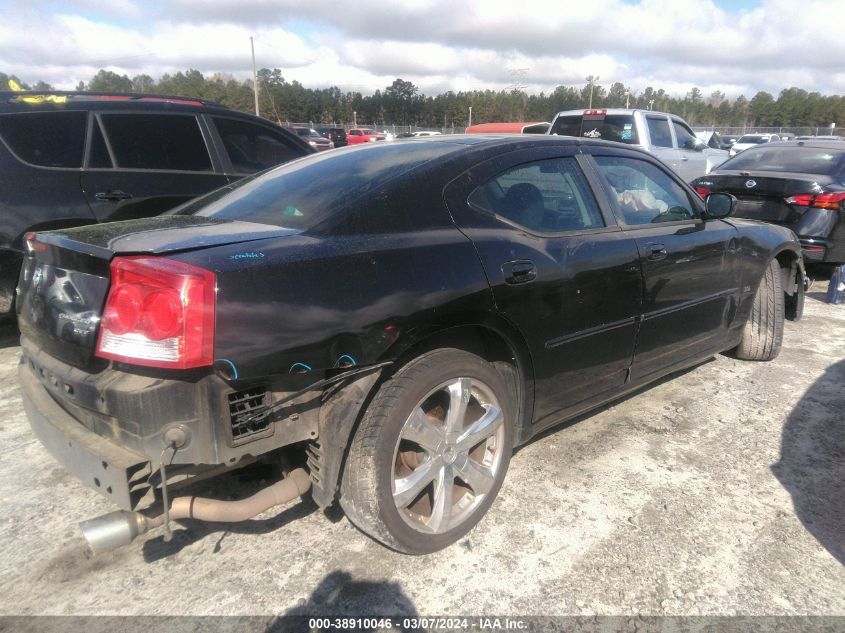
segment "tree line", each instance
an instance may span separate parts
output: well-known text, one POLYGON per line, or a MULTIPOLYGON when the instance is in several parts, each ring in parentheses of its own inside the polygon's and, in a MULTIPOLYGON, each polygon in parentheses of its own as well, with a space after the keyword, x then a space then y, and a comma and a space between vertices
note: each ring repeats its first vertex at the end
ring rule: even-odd
MULTIPOLYGON (((280 69, 263 69, 257 72, 260 111, 263 116, 280 122, 353 123, 382 126, 394 125, 461 129, 467 125, 470 106, 474 123, 512 121, 550 121, 557 111, 586 108, 592 91, 593 108, 631 107, 668 112, 681 116, 693 126, 744 127, 826 127, 833 123, 845 125, 845 97, 837 95, 828 96, 794 87, 783 89, 777 97, 762 90, 749 99, 741 95, 731 100, 717 90, 706 96, 696 87, 681 98, 651 87, 636 92, 619 81, 606 88, 596 83, 578 87, 559 85, 550 93, 530 94, 518 89, 499 90, 450 91, 433 96, 422 94, 412 82, 398 78, 389 86, 370 95, 359 92, 344 92, 335 86, 328 88, 308 88, 296 80, 286 81, 280 69)), ((157 81, 146 73, 131 77, 101 69, 86 83, 80 82, 76 90, 87 91, 153 93, 204 98, 243 112, 255 111, 252 80, 239 80, 225 72, 204 76, 198 69, 162 75, 157 81)), ((50 90, 51 86, 41 81, 30 84, 0 72, 0 85, 5 89, 11 77, 27 89, 50 90)))

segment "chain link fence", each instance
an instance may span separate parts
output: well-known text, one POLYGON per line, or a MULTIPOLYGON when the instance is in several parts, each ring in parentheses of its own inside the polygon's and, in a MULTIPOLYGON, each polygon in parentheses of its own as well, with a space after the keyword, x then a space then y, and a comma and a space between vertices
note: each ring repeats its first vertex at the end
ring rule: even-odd
POLYGON ((437 132, 443 134, 463 134, 466 128, 454 125, 447 127, 435 127, 411 125, 395 125, 373 124, 358 120, 351 122, 336 122, 328 123, 312 121, 308 122, 276 121, 281 125, 288 127, 296 127, 323 128, 332 127, 348 129, 355 128, 366 128, 373 129, 381 133, 387 132, 395 136, 403 133, 424 132, 437 132))
POLYGON ((839 135, 839 131, 835 128, 830 128, 829 126, 809 127, 772 127, 750 126, 727 127, 725 126, 693 126, 692 129, 696 132, 714 131, 718 133, 722 136, 728 136, 748 134, 774 134, 794 136, 809 136, 832 135, 839 135))
MULTIPOLYGON (((387 132, 396 136, 403 133, 424 132, 437 132, 443 134, 464 134, 466 127, 452 125, 448 127, 431 127, 412 125, 395 125, 375 124, 359 121, 323 123, 311 121, 305 122, 280 121, 279 124, 288 127, 301 127, 318 128, 335 127, 349 129, 356 127, 373 129, 381 133, 387 132)), ((827 126, 805 127, 722 126, 691 126, 694 132, 717 132, 722 136, 739 136, 745 134, 772 134, 787 135, 791 137, 800 136, 841 135, 840 129, 827 126)))

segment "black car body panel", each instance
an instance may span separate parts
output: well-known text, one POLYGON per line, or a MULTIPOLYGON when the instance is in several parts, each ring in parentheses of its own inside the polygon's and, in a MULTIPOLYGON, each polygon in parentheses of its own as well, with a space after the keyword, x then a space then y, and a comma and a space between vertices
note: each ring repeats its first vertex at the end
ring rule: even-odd
POLYGON ((179 424, 188 428, 197 445, 175 455, 178 464, 222 464, 306 440, 319 443, 308 449, 317 500, 324 505, 333 501, 348 435, 380 376, 431 345, 462 346, 484 351, 507 372, 519 404, 515 443, 522 443, 544 428, 737 344, 763 271, 775 257, 789 271, 803 273, 799 244, 789 230, 741 220, 704 219, 704 204, 688 186, 644 152, 609 143, 544 136, 502 137, 476 135, 434 138, 407 144, 376 144, 315 156, 277 168, 209 203, 189 206, 183 215, 63 230, 39 235, 24 267, 18 311, 24 342, 25 399, 37 400, 43 388, 86 428, 159 463, 163 432, 179 424), (153 253, 214 272, 216 280, 214 365, 185 371, 150 369, 98 358, 91 353, 108 281, 107 262, 116 255, 153 253), (565 160, 584 178, 584 193, 595 197, 602 227, 538 233, 469 204, 468 196, 490 177, 536 160, 565 160), (686 197, 695 217, 637 226, 625 225, 615 192, 595 162, 599 156, 629 157, 660 171, 686 197), (328 214, 291 203, 274 218, 278 226, 225 219, 227 207, 294 177, 310 183, 313 170, 339 171, 325 186, 340 190, 344 203, 328 214), (232 403, 252 399, 263 408, 298 393, 291 407, 243 432, 243 417, 232 403), (376 367, 376 371, 334 390, 314 387, 353 368, 376 367), (33 280, 38 269, 40 279, 63 279, 87 289, 59 297, 33 280), (353 195, 343 192, 365 173, 353 195), (78 325, 87 313, 90 330, 78 325))
POLYGON ((23 251, 23 237, 26 233, 103 222, 155 216, 210 191, 282 161, 309 155, 315 151, 297 136, 261 118, 236 112, 217 104, 188 98, 88 93, 50 93, 67 101, 56 103, 28 93, 0 92, 0 315, 11 312, 23 251))

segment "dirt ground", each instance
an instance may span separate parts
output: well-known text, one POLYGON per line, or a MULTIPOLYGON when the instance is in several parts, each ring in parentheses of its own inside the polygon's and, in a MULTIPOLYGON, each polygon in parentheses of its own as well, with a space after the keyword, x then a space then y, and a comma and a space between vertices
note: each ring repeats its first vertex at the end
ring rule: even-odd
POLYGON ((0 343, 0 553, 0 614, 431 614, 788 615, 845 615, 845 307, 823 303, 824 283, 808 295, 805 320, 787 324, 783 352, 774 363, 749 363, 722 356, 539 438, 517 452, 497 502, 471 535, 447 550, 421 558, 394 554, 363 535, 337 512, 325 513, 309 502, 294 505, 235 526, 181 522, 169 544, 155 531, 119 551, 95 557, 88 555, 76 523, 113 510, 107 501, 66 474, 37 442, 28 427, 19 398, 16 375, 19 347, 9 331, 0 343))

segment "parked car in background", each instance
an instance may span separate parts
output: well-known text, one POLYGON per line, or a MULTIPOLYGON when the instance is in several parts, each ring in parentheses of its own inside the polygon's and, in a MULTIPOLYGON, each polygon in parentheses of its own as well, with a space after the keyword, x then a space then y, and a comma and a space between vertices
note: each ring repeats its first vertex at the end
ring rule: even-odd
POLYGON ((513 133, 536 134, 547 134, 551 124, 547 122, 495 122, 493 123, 483 123, 470 126, 464 131, 468 134, 492 134, 513 133))
POLYGON ((731 159, 709 174, 692 182, 702 197, 714 192, 723 192, 733 194, 739 201, 734 216, 768 222, 788 227, 799 237, 805 261, 809 263, 840 264, 845 263, 845 142, 809 140, 767 143, 754 146, 731 159))
POLYGON ((640 147, 657 157, 673 169, 686 181, 705 174, 728 158, 727 152, 709 147, 702 140, 698 139, 684 120, 675 115, 653 111, 622 109, 595 109, 591 110, 571 110, 558 113, 552 123, 549 134, 601 139, 640 147))
POLYGON ((385 135, 377 132, 371 128, 352 128, 347 131, 347 141, 349 145, 356 145, 358 144, 386 140, 385 135))
POLYGON ((156 215, 204 193, 258 171, 313 153, 313 148, 292 133, 264 119, 240 113, 208 101, 186 97, 81 92, 0 92, 0 299, 0 316, 13 314, 14 291, 24 250, 23 237, 26 232, 156 215))
POLYGON ((117 546, 170 519, 241 521, 308 492, 323 508, 338 500, 350 520, 366 534, 398 551, 417 554, 439 550, 462 538, 489 510, 504 480, 512 450, 546 429, 722 351, 734 348, 738 357, 763 361, 778 356, 785 317, 799 319, 803 296, 801 248, 791 230, 729 218, 734 199, 713 193, 704 201, 671 170, 648 153, 619 143, 535 135, 459 135, 399 143, 371 143, 292 162, 183 206, 166 217, 39 233, 29 238, 18 309, 23 357, 18 369, 23 401, 34 432, 65 468, 124 510, 83 524, 94 550, 117 546), (241 502, 178 496, 164 489, 185 476, 212 477, 263 456, 293 468, 289 476, 241 502))
POLYGON ((317 151, 323 151, 334 148, 334 143, 330 140, 313 129, 305 127, 293 127, 292 130, 301 138, 310 145, 317 151))
POLYGON ((413 137, 427 137, 441 135, 441 132, 437 131, 431 131, 425 130, 423 131, 416 131, 412 133, 413 137))
POLYGON ((319 126, 314 128, 320 134, 331 141, 336 148, 348 145, 346 131, 343 127, 319 126))
POLYGON ((734 143, 729 151, 730 156, 734 156, 740 152, 760 144, 772 142, 781 140, 778 134, 747 134, 742 136, 734 143))
POLYGON ((721 140, 720 149, 727 151, 734 145, 740 136, 741 135, 722 135, 721 140))

